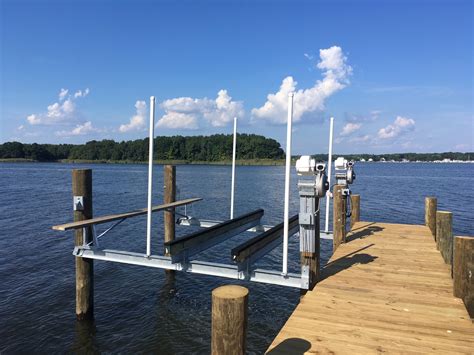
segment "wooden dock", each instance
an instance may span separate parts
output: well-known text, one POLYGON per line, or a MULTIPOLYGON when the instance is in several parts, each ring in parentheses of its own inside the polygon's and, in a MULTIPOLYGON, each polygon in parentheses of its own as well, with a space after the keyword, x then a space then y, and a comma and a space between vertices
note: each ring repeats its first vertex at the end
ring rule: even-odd
POLYGON ((268 349, 268 354, 337 353, 357 353, 361 354, 386 352, 393 353, 457 353, 474 354, 474 326, 461 299, 453 297, 453 284, 450 266, 445 264, 428 227, 412 225, 357 222, 347 237, 347 242, 338 248, 322 272, 322 280, 302 298, 300 303, 268 349))

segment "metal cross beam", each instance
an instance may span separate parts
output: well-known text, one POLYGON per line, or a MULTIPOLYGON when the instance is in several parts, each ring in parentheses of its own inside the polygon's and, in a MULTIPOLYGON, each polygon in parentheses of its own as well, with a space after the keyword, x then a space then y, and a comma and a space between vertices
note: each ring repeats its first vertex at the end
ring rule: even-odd
POLYGON ((272 284, 303 289, 308 289, 308 274, 303 272, 302 275, 290 273, 284 276, 280 272, 260 269, 250 270, 239 270, 236 265, 232 265, 199 261, 191 261, 180 263, 173 263, 171 257, 154 255, 146 256, 143 254, 131 252, 114 250, 100 249, 93 247, 75 247, 73 254, 78 257, 143 266, 180 271, 191 273, 208 275, 233 279, 272 284))

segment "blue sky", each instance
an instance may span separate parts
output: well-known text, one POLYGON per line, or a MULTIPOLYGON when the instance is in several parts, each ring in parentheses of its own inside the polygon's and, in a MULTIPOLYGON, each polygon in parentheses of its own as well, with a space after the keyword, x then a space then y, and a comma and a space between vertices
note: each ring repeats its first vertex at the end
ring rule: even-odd
POLYGON ((94 139, 128 140, 147 137, 149 97, 155 95, 157 104, 156 135, 231 133, 233 116, 239 116, 239 132, 262 134, 276 139, 285 146, 287 93, 296 89, 293 152, 297 154, 327 152, 328 117, 335 116, 335 153, 347 153, 474 151, 473 66, 473 1, 93 1, 45 1, 1 0, 1 79, 0 141, 52 143, 81 143, 94 139))

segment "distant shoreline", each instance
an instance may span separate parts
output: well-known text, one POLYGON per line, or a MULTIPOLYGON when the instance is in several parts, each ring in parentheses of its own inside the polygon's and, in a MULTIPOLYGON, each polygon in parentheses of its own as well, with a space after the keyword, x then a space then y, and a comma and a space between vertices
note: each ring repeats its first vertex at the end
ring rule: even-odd
MULTIPOLYGON (((13 158, 9 159, 0 159, 0 163, 52 163, 75 164, 136 164, 143 165, 148 164, 148 161, 140 161, 122 160, 118 161, 110 160, 92 160, 70 159, 65 159, 54 161, 41 161, 29 159, 24 159, 13 158)), ((154 160, 154 164, 159 165, 218 165, 227 166, 232 164, 232 160, 214 161, 196 161, 174 160, 154 160)), ((236 161, 236 165, 243 166, 281 166, 285 165, 285 160, 261 159, 240 159, 236 161)), ((472 160, 468 161, 455 160, 447 161, 419 161, 357 161, 357 163, 366 163, 370 164, 375 163, 379 163, 383 164, 390 163, 397 163, 401 164, 406 163, 440 163, 444 164, 455 163, 460 163, 464 164, 469 163, 474 163, 472 160)), ((293 166, 296 160, 294 156, 292 162, 293 166)))
MULTIPOLYGON (((14 158, 10 159, 0 159, 0 163, 53 163, 76 164, 139 164, 141 165, 148 164, 148 161, 141 161, 121 160, 117 161, 113 160, 93 160, 71 159, 65 159, 54 161, 40 161, 29 159, 17 159, 14 158)), ((232 160, 214 161, 196 161, 174 160, 154 160, 154 164, 161 165, 232 165, 232 160)), ((285 160, 261 159, 255 159, 241 160, 236 160, 236 165, 247 166, 280 166, 285 164, 285 160)))

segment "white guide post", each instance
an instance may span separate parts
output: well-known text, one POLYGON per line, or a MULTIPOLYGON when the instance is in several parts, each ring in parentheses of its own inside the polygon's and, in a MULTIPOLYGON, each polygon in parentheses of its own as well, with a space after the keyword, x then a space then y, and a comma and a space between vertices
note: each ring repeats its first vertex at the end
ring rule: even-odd
POLYGON ((153 174, 153 161, 154 139, 154 123, 155 101, 155 97, 151 95, 150 100, 150 111, 149 134, 149 153, 148 176, 148 192, 147 215, 147 232, 146 255, 148 258, 151 254, 151 234, 152 212, 152 196, 153 174))
POLYGON ((294 93, 290 93, 288 97, 288 107, 287 130, 286 155, 285 184, 284 209, 284 224, 283 247, 283 257, 282 274, 286 276, 288 273, 288 251, 289 217, 290 177, 291 159, 291 149, 292 127, 293 105, 293 101, 294 93))
POLYGON ((230 215, 230 219, 233 219, 234 215, 234 202, 235 182, 235 174, 236 154, 236 150, 237 130, 237 117, 234 117, 234 121, 233 142, 233 146, 232 167, 232 171, 231 192, 231 198, 230 215))
MULTIPOLYGON (((329 185, 331 186, 332 163, 332 157, 333 139, 333 135, 334 117, 331 117, 330 120, 329 142, 328 161, 328 168, 327 172, 328 180, 329 185)), ((325 226, 325 233, 329 233, 329 217, 330 199, 330 195, 331 193, 330 188, 326 193, 326 205, 325 226)))

